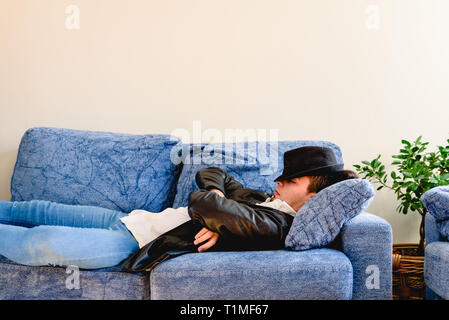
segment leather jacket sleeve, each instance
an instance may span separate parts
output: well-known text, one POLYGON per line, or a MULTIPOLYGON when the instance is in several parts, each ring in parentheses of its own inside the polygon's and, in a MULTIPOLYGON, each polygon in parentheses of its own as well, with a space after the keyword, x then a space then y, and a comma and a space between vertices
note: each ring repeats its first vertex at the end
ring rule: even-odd
POLYGON ((208 229, 219 234, 223 241, 234 250, 249 248, 253 249, 283 248, 284 241, 294 218, 288 214, 278 210, 248 203, 241 203, 234 200, 221 197, 218 194, 204 190, 196 190, 191 193, 188 210, 192 220, 197 222, 208 229))
POLYGON ((242 184, 234 179, 231 175, 228 174, 220 168, 216 167, 211 167, 200 170, 196 173, 195 180, 199 188, 207 190, 216 189, 222 191, 225 196, 228 197, 235 191, 243 188, 242 184))
POLYGON ((166 260, 188 253, 196 252, 199 247, 193 244, 194 236, 197 233, 201 230, 202 226, 197 224, 194 221, 190 220, 163 234, 144 246, 139 250, 131 255, 121 263, 122 271, 131 272, 149 272, 160 263, 166 260))
POLYGON ((149 243, 124 261, 123 266, 124 271, 133 272, 149 272, 158 264, 168 259, 190 252, 196 252, 198 247, 193 244, 194 236, 204 227, 220 235, 219 240, 209 251, 232 250, 260 250, 283 249, 285 238, 293 221, 293 217, 281 211, 255 204, 264 201, 270 196, 263 191, 246 188, 232 177, 219 168, 211 167, 199 171, 195 177, 200 190, 193 191, 190 195, 188 210, 192 219, 176 228, 169 231, 149 243), (227 198, 220 197, 217 193, 207 191, 213 188, 221 190, 227 198))

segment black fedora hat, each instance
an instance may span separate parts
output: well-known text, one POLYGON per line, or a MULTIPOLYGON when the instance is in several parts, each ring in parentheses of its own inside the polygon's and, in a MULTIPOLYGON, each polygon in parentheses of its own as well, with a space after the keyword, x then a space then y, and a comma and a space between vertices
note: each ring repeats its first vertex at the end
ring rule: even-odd
POLYGON ((331 148, 315 146, 306 146, 287 151, 284 154, 284 166, 282 174, 273 181, 289 180, 290 179, 306 176, 317 176, 328 175, 343 170, 344 164, 338 163, 331 148))

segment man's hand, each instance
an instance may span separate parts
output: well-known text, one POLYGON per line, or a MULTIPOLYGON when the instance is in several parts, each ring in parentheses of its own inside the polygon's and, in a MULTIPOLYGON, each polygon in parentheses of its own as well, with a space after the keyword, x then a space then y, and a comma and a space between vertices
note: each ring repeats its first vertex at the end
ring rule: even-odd
POLYGON ((225 196, 222 191, 221 191, 217 189, 212 189, 209 191, 214 192, 218 194, 222 197, 226 197, 225 196))
MULTIPOLYGON (((207 241, 207 242, 198 248, 198 252, 202 252, 207 250, 213 246, 214 245, 215 245, 218 240, 219 234, 216 233, 211 231, 206 228, 202 228, 196 235, 195 237, 194 244, 196 245, 205 241, 207 241)), ((214 192, 221 196, 221 197, 225 197, 225 196, 222 191, 221 191, 217 189, 211 189, 210 192, 214 192)))
POLYGON ((206 228, 202 228, 196 235, 195 237, 194 244, 196 245, 205 241, 207 241, 207 242, 198 248, 198 252, 202 252, 207 250, 213 246, 214 245, 215 245, 218 240, 219 234, 216 233, 211 231, 206 228))

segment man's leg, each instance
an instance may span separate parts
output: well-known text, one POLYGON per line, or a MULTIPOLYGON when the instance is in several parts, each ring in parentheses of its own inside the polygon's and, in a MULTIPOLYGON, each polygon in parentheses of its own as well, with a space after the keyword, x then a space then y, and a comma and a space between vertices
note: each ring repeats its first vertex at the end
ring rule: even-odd
POLYGON ((128 215, 122 212, 95 206, 77 205, 69 205, 43 200, 17 201, 4 201, 0 200, 0 223, 5 224, 10 224, 31 227, 41 225, 53 225, 86 228, 108 228, 117 223, 121 217, 128 215))
POLYGON ((45 225, 28 228, 19 226, 0 224, 0 254, 17 263, 34 266, 43 266, 47 265, 56 266, 67 266, 72 265, 77 266, 81 269, 91 269, 109 267, 116 265, 133 253, 139 249, 137 241, 133 238, 131 234, 113 230, 90 228, 77 228, 61 226, 45 226, 45 225))

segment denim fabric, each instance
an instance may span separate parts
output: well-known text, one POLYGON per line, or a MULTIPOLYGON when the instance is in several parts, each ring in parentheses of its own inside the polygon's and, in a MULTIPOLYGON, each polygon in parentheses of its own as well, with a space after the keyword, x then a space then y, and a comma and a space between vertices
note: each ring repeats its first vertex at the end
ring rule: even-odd
POLYGON ((16 202, 0 201, 0 240, 0 254, 17 263, 34 266, 50 265, 57 266, 66 266, 73 265, 83 269, 92 269, 108 267, 116 265, 139 248, 137 242, 119 219, 127 214, 121 212, 99 207, 61 204, 43 200, 30 200, 32 201, 16 202))
POLYGON ((358 300, 370 300, 374 299, 388 300, 392 299, 392 254, 393 236, 392 229, 389 223, 384 219, 375 215, 363 212, 343 225, 341 230, 342 240, 342 247, 343 253, 350 259, 353 269, 353 294, 352 298, 358 300))
POLYGON ((282 172, 283 168, 283 155, 285 151, 296 148, 306 146, 318 146, 329 147, 334 151, 337 161, 343 162, 341 152, 339 147, 332 143, 323 141, 294 141, 264 142, 257 141, 253 142, 245 142, 210 144, 184 144, 178 160, 183 162, 183 168, 177 184, 177 193, 173 205, 174 208, 187 206, 190 192, 198 188, 195 181, 195 176, 198 170, 211 166, 215 166, 222 169, 232 176, 245 187, 264 191, 270 194, 274 192, 276 185, 274 181, 282 172))
POLYGON ((373 189, 369 181, 362 179, 350 179, 332 185, 320 191, 302 207, 300 209, 295 217, 285 241, 285 247, 294 250, 303 250, 325 246, 335 239, 344 223, 361 213, 368 206, 375 194, 373 189))
POLYGON ((53 128, 38 127, 28 129, 22 138, 11 182, 12 201, 23 201, 37 199, 52 201, 60 203, 98 206, 128 213, 135 209, 142 209, 154 212, 159 212, 172 205, 176 183, 181 168, 170 160, 172 149, 181 145, 179 139, 169 135, 138 135, 53 128))
POLYGON ((211 252, 187 254, 164 262, 159 265, 150 273, 151 299, 191 299, 195 300, 208 299, 216 300, 227 299, 259 299, 263 300, 278 299, 350 299, 352 295, 352 267, 348 258, 340 251, 324 248, 298 252, 282 250, 266 251, 220 252, 211 252))

